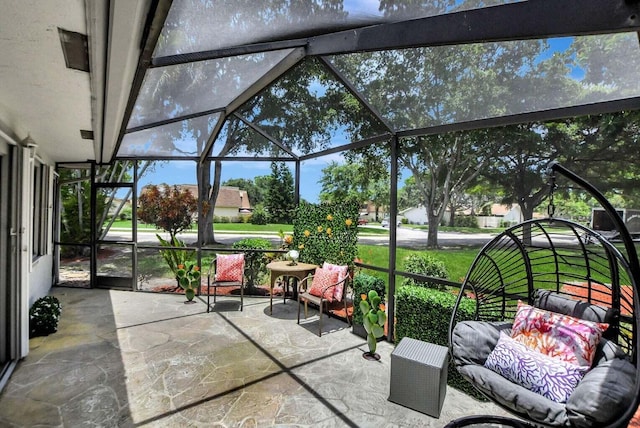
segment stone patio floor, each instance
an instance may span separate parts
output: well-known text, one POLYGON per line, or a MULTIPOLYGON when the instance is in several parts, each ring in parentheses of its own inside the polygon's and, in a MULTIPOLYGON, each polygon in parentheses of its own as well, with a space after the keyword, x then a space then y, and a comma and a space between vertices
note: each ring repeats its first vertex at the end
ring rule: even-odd
POLYGON ((476 414, 505 415, 504 411, 489 403, 480 402, 448 386, 442 414, 437 419, 388 401, 392 344, 382 341, 377 348, 382 360, 377 362, 367 361, 361 355, 367 349, 365 340, 353 334, 345 322, 332 318, 323 320, 323 337, 317 337, 317 313, 310 310, 310 318, 300 325, 296 323, 297 303, 274 299, 273 314, 269 315, 269 299, 246 297, 244 311, 239 312, 235 298, 219 299, 214 312, 206 313, 206 303, 185 304, 183 295, 55 287, 51 292, 62 302, 62 315, 58 332, 49 336, 30 339, 30 354, 21 361, 0 396, 0 426, 9 427, 401 427, 442 427, 457 417, 476 414))

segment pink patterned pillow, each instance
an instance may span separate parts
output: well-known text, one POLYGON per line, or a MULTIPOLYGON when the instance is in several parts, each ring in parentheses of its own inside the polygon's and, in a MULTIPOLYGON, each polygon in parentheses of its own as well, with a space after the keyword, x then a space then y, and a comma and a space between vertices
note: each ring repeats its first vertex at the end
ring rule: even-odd
POLYGON ((519 302, 517 312, 513 324, 511 337, 518 342, 523 344, 530 349, 560 360, 579 366, 591 366, 597 346, 604 331, 608 328, 608 324, 593 322, 544 310, 519 302))
POLYGON ((334 287, 324 289, 334 284, 338 281, 338 277, 339 273, 328 269, 318 268, 315 272, 309 293, 314 296, 321 297, 330 302, 333 302, 334 298, 334 287), (325 290, 323 296, 323 290, 325 290))
POLYGON ((513 382, 558 403, 565 403, 589 368, 586 366, 578 366, 531 350, 524 345, 511 338, 505 333, 501 331, 499 340, 494 349, 489 355, 486 361, 485 366, 513 382))
POLYGON ((240 282, 243 280, 244 262, 244 254, 232 254, 228 255, 216 254, 216 264, 215 281, 229 281, 240 282))
POLYGON ((325 262, 324 261, 322 268, 327 269, 338 272, 338 277, 336 281, 340 283, 335 287, 333 298, 337 301, 341 301, 343 293, 345 283, 341 281, 347 277, 348 273, 348 265, 337 265, 325 262))

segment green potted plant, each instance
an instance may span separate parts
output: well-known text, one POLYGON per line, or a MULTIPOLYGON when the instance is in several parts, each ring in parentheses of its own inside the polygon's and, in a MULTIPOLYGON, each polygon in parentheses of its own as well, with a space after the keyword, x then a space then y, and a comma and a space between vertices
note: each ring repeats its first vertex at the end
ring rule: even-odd
POLYGON ((181 263, 178 267, 176 274, 177 274, 178 282, 181 288, 185 291, 185 295, 187 299, 187 302, 192 302, 195 296, 195 293, 201 283, 200 281, 201 275, 199 266, 195 265, 190 265, 187 267, 181 263))
POLYGON ((36 300, 29 311, 30 317, 29 327, 30 329, 30 337, 45 336, 57 331, 58 322, 61 314, 61 305, 58 299, 53 296, 46 296, 36 300))
MULTIPOLYGON (((355 296, 368 295, 370 290, 375 290, 383 302, 385 298, 385 283, 383 279, 364 273, 358 273, 354 278, 352 283, 353 285, 353 295, 355 296)), ((352 333, 363 338, 367 338, 367 334, 363 324, 363 314, 357 308, 353 313, 352 333)))
POLYGON ((361 300, 359 304, 360 311, 363 316, 363 324, 364 328, 367 333, 367 343, 370 350, 362 355, 367 359, 371 359, 380 360, 380 355, 375 353, 377 346, 377 339, 381 338, 384 334, 384 328, 387 318, 384 305, 381 298, 375 290, 370 290, 368 294, 361 294, 361 300))

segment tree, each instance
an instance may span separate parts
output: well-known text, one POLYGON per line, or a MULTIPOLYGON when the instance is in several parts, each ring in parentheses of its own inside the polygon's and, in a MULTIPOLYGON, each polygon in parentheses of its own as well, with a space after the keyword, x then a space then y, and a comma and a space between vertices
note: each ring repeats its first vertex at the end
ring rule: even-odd
POLYGON ((329 165, 322 169, 322 176, 320 180, 321 188, 319 198, 321 202, 335 203, 349 199, 353 199, 361 203, 365 202, 368 198, 367 191, 368 180, 362 176, 362 172, 358 165, 354 163, 339 164, 333 160, 329 165))
POLYGON ((266 198, 266 187, 262 187, 258 186, 254 180, 242 178, 236 178, 227 180, 221 185, 226 186, 230 186, 237 187, 242 190, 246 191, 250 202, 252 207, 255 207, 261 204, 263 204, 266 198))
POLYGON ((138 218, 145 223, 152 224, 168 232, 170 236, 170 242, 176 241, 176 235, 180 232, 190 227, 193 221, 193 217, 197 210, 197 201, 188 189, 180 189, 176 186, 171 186, 164 184, 160 186, 150 185, 145 187, 141 193, 138 200, 140 206, 137 212, 138 218))
POLYGON ((293 181, 293 177, 288 167, 282 162, 271 162, 271 169, 272 172, 267 189, 267 199, 265 203, 265 207, 269 214, 270 222, 288 224, 292 222, 295 205, 295 198, 293 181))
MULTIPOLYGON (((551 161, 557 161, 567 168, 577 171, 599 189, 608 189, 613 193, 626 193, 632 201, 640 180, 639 156, 634 142, 640 141, 640 128, 637 124, 640 112, 621 112, 609 114, 571 118, 559 121, 523 124, 487 130, 495 139, 503 141, 504 145, 483 171, 483 177, 504 193, 503 203, 519 203, 524 219, 532 219, 534 210, 549 196, 548 180, 546 172, 551 161)), ((569 197, 572 189, 561 186, 556 192, 569 197)))
POLYGON ((399 157, 399 162, 413 174, 415 187, 420 197, 420 205, 425 206, 429 225, 427 243, 428 248, 435 248, 439 245, 437 237, 439 225, 449 204, 452 192, 461 192, 479 175, 489 158, 487 148, 493 146, 484 140, 484 133, 480 131, 474 132, 462 132, 407 139, 403 140, 403 145, 399 157))

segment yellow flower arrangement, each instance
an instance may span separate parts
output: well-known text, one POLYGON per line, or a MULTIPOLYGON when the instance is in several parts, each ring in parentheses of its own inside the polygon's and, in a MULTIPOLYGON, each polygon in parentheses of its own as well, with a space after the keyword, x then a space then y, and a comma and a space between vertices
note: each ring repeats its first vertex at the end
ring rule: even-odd
POLYGON ((322 226, 318 226, 317 229, 318 233, 321 233, 323 231, 323 227, 322 226))
POLYGON ((333 216, 330 214, 329 215, 328 214, 326 218, 328 221, 332 221, 333 220, 333 216))
POLYGON ((304 232, 304 236, 308 238, 310 236, 311 232, 309 230, 305 230, 304 232))
POLYGON ((332 234, 332 230, 329 226, 326 230, 326 232, 329 236, 330 235, 332 234))
POLYGON ((353 221, 349 218, 345 220, 345 223, 347 227, 350 227, 353 223, 353 221))

